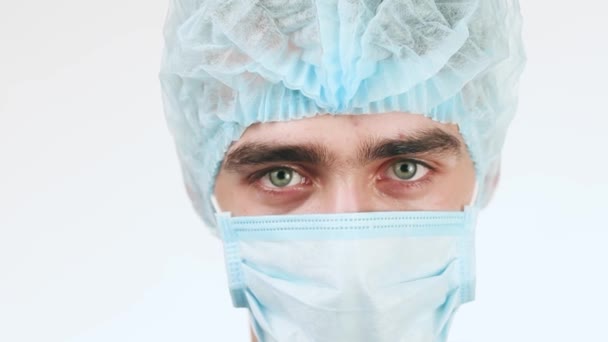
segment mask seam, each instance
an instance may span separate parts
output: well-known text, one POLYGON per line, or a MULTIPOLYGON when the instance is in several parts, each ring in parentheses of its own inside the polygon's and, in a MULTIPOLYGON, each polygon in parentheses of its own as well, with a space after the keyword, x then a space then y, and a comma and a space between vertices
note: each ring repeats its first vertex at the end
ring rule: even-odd
POLYGON ((437 216, 406 216, 370 218, 336 218, 334 219, 330 218, 308 219, 286 219, 282 218, 261 220, 257 219, 253 219, 241 220, 238 216, 233 219, 237 224, 249 224, 253 223, 258 224, 286 224, 295 222, 304 223, 328 223, 351 222, 367 222, 386 221, 403 219, 414 220, 428 220, 441 221, 441 220, 452 223, 453 221, 457 223, 461 222, 464 218, 462 214, 460 213, 453 217, 437 216))
POLYGON ((459 243, 463 260, 460 269, 461 278, 463 282, 463 287, 461 295, 462 304, 474 300, 474 281, 473 276, 474 272, 472 268, 474 264, 474 253, 473 249, 474 247, 473 241, 474 237, 474 224, 475 208, 470 207, 465 210, 465 226, 466 234, 461 238, 459 243))
POLYGON ((233 229, 228 221, 230 220, 230 215, 227 213, 222 213, 217 215, 221 235, 224 247, 225 264, 228 277, 228 282, 230 293, 234 307, 247 307, 247 302, 243 290, 245 286, 245 281, 243 272, 241 266, 241 262, 239 240, 237 235, 237 231, 233 229))
POLYGON ((367 227, 293 227, 271 228, 240 228, 236 227, 233 229, 237 232, 262 232, 269 231, 267 232, 278 231, 337 231, 360 230, 381 230, 399 228, 397 229, 405 230, 415 228, 445 227, 457 226, 460 222, 452 222, 454 223, 420 224, 399 224, 379 226, 367 227))

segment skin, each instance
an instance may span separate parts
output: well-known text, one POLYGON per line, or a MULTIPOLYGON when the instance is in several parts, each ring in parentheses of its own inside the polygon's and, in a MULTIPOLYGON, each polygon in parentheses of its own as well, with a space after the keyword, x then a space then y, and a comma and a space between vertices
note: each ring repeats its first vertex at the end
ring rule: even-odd
POLYGON ((388 113, 369 115, 323 115, 294 121, 256 124, 249 127, 238 141, 231 146, 216 179, 215 195, 221 210, 231 212, 234 216, 381 211, 424 210, 439 210, 460 211, 470 202, 474 191, 475 177, 474 166, 456 125, 439 123, 419 115, 403 113, 388 113), (292 152, 296 147, 311 146, 323 152, 323 160, 299 160, 292 152), (404 142, 385 150, 379 158, 364 158, 362 151, 369 150, 385 141, 404 142), (438 132, 448 136, 448 147, 422 151, 427 146, 446 143, 441 139, 430 139, 414 142, 410 140, 428 136, 436 136, 438 132), (291 173, 291 181, 285 186, 276 186, 269 177, 273 170, 275 178, 291 173), (396 171, 394 165, 400 162, 396 167, 412 168, 412 164, 416 165, 413 177, 406 179, 398 177, 413 174, 396 171), (261 156, 246 153, 281 147, 281 151, 271 151, 261 156))
MULTIPOLYGON (((374 211, 432 210, 459 211, 471 202, 475 184, 474 166, 456 125, 439 123, 419 115, 403 113, 388 113, 369 115, 323 115, 295 121, 254 124, 229 149, 216 179, 215 195, 221 210, 231 212, 233 216, 359 212, 374 211), (281 187, 273 183, 273 177, 283 176, 281 187)), ((258 342, 252 331, 252 342, 258 342)))

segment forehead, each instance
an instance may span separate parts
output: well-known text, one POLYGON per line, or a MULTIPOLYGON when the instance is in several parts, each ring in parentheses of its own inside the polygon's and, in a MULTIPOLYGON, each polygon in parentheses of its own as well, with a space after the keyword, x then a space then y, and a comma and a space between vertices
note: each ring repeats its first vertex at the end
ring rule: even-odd
POLYGON ((274 122, 258 123, 248 127, 238 141, 231 146, 230 150, 234 150, 244 144, 255 142, 264 143, 300 144, 313 142, 317 144, 326 145, 328 149, 345 151, 359 148, 359 143, 371 139, 405 139, 419 132, 439 128, 463 141, 456 124, 440 123, 418 114, 402 113, 394 113, 347 115, 321 115, 309 118, 282 122, 274 122))

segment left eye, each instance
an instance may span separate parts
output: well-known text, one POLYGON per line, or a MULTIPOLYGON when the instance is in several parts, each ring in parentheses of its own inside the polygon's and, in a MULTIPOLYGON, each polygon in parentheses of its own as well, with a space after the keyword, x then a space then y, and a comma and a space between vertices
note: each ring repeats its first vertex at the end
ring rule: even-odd
POLYGON ((389 173, 395 179, 400 180, 411 181, 415 181, 423 177, 428 173, 429 169, 420 163, 413 160, 402 160, 398 161, 391 165, 389 173))

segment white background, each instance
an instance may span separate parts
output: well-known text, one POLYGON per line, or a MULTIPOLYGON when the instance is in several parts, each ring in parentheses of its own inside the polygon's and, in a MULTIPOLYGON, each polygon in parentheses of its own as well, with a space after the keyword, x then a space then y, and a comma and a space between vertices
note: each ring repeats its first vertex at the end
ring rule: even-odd
MULTIPOLYGON (((164 121, 157 76, 162 44, 161 30, 167 5, 164 1, 3 1, 0 5, 0 341, 246 341, 248 336, 246 312, 232 308, 227 290, 220 245, 196 217, 184 192, 172 141, 164 121)), ((579 1, 524 1, 522 7, 528 63, 521 85, 521 102, 504 151, 502 183, 490 207, 483 212, 478 228, 478 300, 461 308, 452 326, 451 341, 606 341, 608 216, 607 108, 608 56, 606 8, 602 1, 579 1)))

